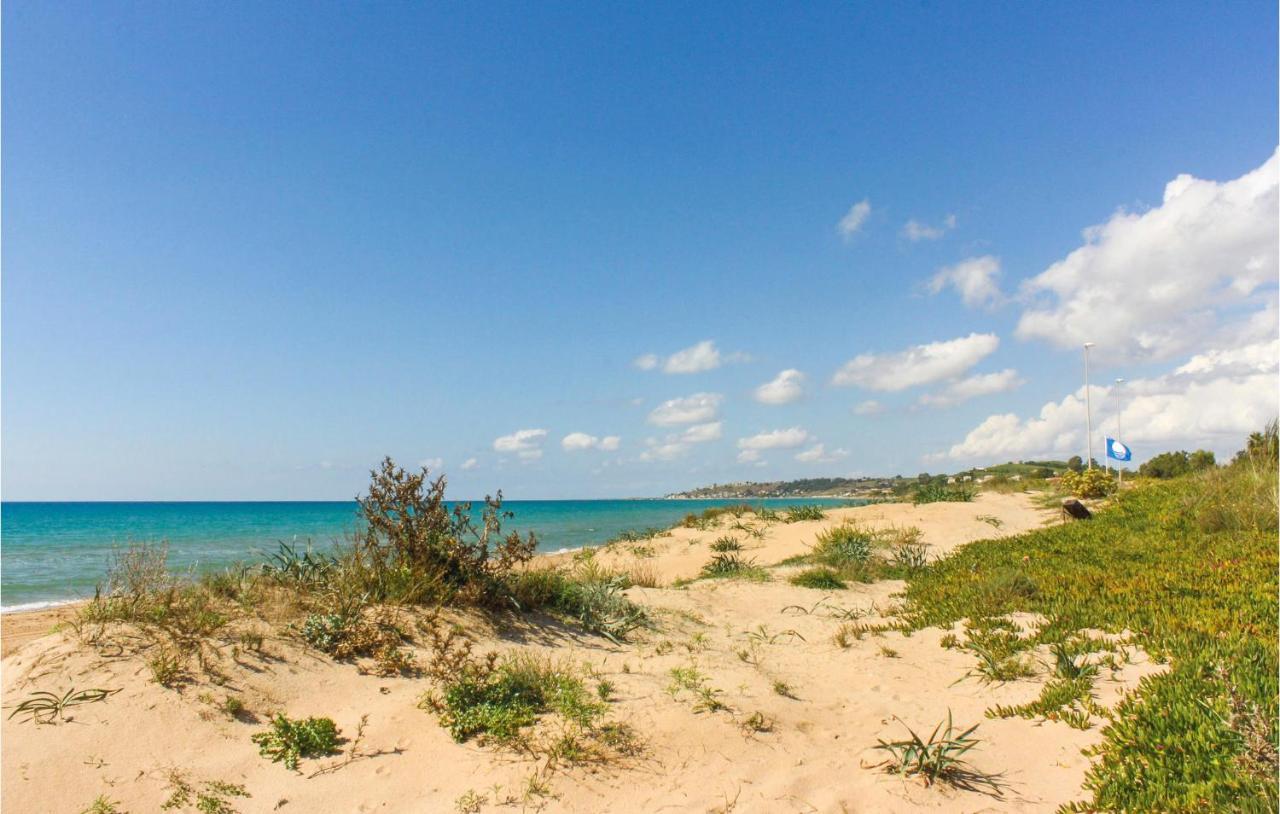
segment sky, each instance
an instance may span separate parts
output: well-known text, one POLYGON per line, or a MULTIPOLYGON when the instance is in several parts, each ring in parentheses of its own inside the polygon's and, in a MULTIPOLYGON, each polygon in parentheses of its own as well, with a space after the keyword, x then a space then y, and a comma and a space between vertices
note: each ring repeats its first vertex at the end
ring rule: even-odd
POLYGON ((450 496, 475 498, 499 489, 512 499, 651 496, 715 482, 951 471, 975 465, 1086 453, 1082 344, 1090 341, 1095 457, 1119 420, 1137 462, 1167 449, 1206 447, 1226 458, 1278 411, 1277 9, 1275 3, 449 4, 11 2, 2 7, 2 489, 5 500, 347 499, 357 494, 382 456, 448 474, 450 496))

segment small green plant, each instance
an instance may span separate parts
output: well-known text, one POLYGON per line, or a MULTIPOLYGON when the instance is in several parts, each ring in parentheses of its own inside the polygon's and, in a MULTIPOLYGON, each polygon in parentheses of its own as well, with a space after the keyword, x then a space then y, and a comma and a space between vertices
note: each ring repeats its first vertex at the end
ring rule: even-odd
POLYGON ((251 740, 259 746, 261 756, 268 757, 274 762, 283 762, 288 769, 296 771, 300 759, 327 755, 337 753, 340 732, 332 719, 311 717, 304 719, 291 719, 282 714, 277 714, 273 719, 270 729, 253 735, 251 740))
POLYGON ((824 530, 818 534, 812 553, 812 559, 826 565, 839 568, 864 564, 871 557, 873 537, 871 532, 850 523, 846 523, 824 530))
POLYGON ((181 772, 175 769, 169 772, 167 780, 170 795, 161 806, 162 810, 173 810, 185 808, 193 805, 200 814, 237 814, 230 801, 235 798, 251 798, 244 786, 220 781, 205 781, 196 786, 181 772))
POLYGON ((753 509, 756 518, 765 523, 778 522, 782 519, 777 511, 761 504, 753 509))
POLYGON ((455 801, 455 811, 459 814, 479 814, 489 801, 488 795, 476 792, 474 789, 470 789, 455 801))
POLYGON ((155 683, 167 688, 175 687, 186 679, 187 673, 183 661, 179 655, 168 648, 162 650, 148 660, 148 666, 152 674, 152 678, 155 683))
POLYGON ((792 523, 803 521, 812 521, 824 519, 826 515, 825 510, 819 505, 813 504, 795 506, 788 508, 785 518, 785 522, 792 523))
POLYGON ((66 720, 65 712, 72 707, 88 703, 101 702, 120 690, 92 689, 77 691, 72 688, 61 696, 47 691, 34 692, 13 708, 8 717, 10 719, 21 716, 19 720, 28 720, 38 723, 51 723, 57 720, 66 720))
POLYGON ((908 726, 904 725, 908 732, 909 738, 893 741, 880 740, 876 748, 888 752, 890 756, 888 771, 910 777, 920 777, 927 784, 943 781, 962 788, 973 787, 975 780, 994 787, 994 780, 977 773, 964 761, 964 756, 981 741, 972 735, 979 728, 976 724, 960 733, 956 731, 949 710, 947 720, 939 723, 927 739, 922 738, 908 726))
POLYGON ((248 715, 247 709, 243 701, 235 696, 227 695, 220 707, 224 713, 233 718, 239 719, 248 715))
POLYGON ((912 499, 913 503, 917 505, 938 502, 970 502, 974 499, 975 491, 970 487, 958 485, 952 486, 936 483, 929 483, 916 489, 912 499))
POLYGON ((676 699, 683 690, 693 694, 693 712, 713 712, 729 709, 719 698, 724 692, 709 685, 709 677, 699 672, 694 666, 673 668, 670 672, 672 680, 666 691, 676 699))
POLYGON ((123 814, 117 807, 118 803, 109 799, 106 795, 99 795, 89 806, 81 811, 80 814, 123 814))
POLYGON ((983 514, 985 515, 977 515, 976 519, 989 525, 997 529, 1001 528, 1003 524, 1002 520, 996 516, 983 514))
POLYGON ((744 560, 736 552, 716 553, 711 559, 701 570, 701 576, 708 578, 742 578, 760 581, 769 579, 766 571, 755 564, 755 560, 744 560))
POLYGON ((774 723, 772 719, 766 716, 761 711, 756 711, 749 716, 744 720, 742 725, 744 730, 749 733, 764 733, 771 732, 774 727, 774 723))
POLYGON ((772 688, 774 693, 783 697, 795 700, 797 697, 791 685, 786 682, 776 678, 772 683, 772 688))
POLYGON ((736 552, 741 551, 743 547, 739 541, 731 536, 724 536, 714 541, 709 547, 712 552, 736 552))
POLYGON ((843 649, 847 649, 855 639, 860 641, 868 634, 878 634, 885 628, 877 625, 870 625, 860 622, 844 622, 837 628, 832 637, 832 643, 843 649))
POLYGON ((836 572, 829 568, 823 567, 818 567, 805 570, 790 577, 789 582, 794 585, 807 588, 822 590, 839 590, 847 587, 845 583, 836 572))

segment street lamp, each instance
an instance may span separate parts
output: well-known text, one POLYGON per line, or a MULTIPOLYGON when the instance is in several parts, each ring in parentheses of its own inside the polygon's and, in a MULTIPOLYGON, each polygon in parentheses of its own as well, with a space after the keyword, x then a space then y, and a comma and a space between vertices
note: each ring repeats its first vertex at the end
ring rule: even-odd
POLYGON ((1088 341, 1083 344, 1084 354, 1084 385, 1086 400, 1087 451, 1088 456, 1087 461, 1087 468, 1092 469, 1093 458, 1092 449, 1091 408, 1091 404, 1089 382, 1089 349, 1096 344, 1088 341))

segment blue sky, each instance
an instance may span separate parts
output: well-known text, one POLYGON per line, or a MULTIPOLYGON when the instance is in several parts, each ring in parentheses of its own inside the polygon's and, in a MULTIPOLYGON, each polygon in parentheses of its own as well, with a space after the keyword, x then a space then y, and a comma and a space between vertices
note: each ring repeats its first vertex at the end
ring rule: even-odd
POLYGON ((380 456, 443 465, 457 497, 501 489, 513 498, 645 496, 716 481, 932 470, 1082 451, 1079 340, 1095 340, 1096 383, 1128 378, 1128 389, 1093 394, 1100 425, 1123 407, 1138 458, 1179 445, 1234 450, 1246 429, 1276 412, 1276 9, 1274 3, 747 5, 521 5, 60 3, 6 2, 3 13, 3 483, 5 499, 316 499, 352 497, 380 456))

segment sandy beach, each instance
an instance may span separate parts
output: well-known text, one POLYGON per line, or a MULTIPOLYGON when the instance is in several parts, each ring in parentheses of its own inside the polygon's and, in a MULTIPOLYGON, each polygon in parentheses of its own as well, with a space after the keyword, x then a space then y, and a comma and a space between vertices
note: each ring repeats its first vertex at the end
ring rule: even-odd
MULTIPOLYGON (((80 812, 101 794, 130 812, 159 810, 175 768, 193 784, 214 781, 243 785, 251 797, 232 801, 238 811, 394 812, 531 810, 804 812, 851 811, 1050 811, 1080 796, 1088 760, 1080 751, 1100 741, 1099 729, 1078 730, 1061 723, 983 717, 992 704, 1024 703, 1038 696, 1045 674, 997 685, 968 678, 973 656, 940 646, 946 630, 870 633, 840 646, 832 637, 845 618, 873 625, 889 617, 903 583, 891 580, 825 592, 788 584, 784 566, 765 582, 697 580, 680 587, 630 588, 630 597, 649 609, 655 623, 619 645, 546 618, 493 618, 471 613, 451 616, 472 634, 481 650, 529 650, 571 662, 613 687, 609 716, 634 727, 640 748, 608 764, 548 767, 544 761, 501 749, 457 743, 417 701, 428 685, 422 678, 380 678, 325 657, 280 631, 269 631, 260 650, 226 653, 218 684, 205 679, 168 690, 152 682, 145 661, 105 646, 87 646, 68 631, 49 632, 74 612, 64 608, 3 616, 3 696, 8 707, 35 690, 118 689, 107 701, 72 708, 65 722, 48 726, 13 720, 3 721, 3 808, 13 812, 80 812), (876 740, 903 737, 907 726, 926 734, 950 713, 959 726, 977 725, 981 744, 968 756, 996 785, 967 791, 885 774, 876 740), (303 761, 297 773, 261 758, 249 738, 275 713, 332 716, 348 740, 342 755, 303 761), (684 693, 670 691, 672 668, 695 668, 717 692, 724 709, 699 712, 684 693), (229 693, 244 700, 245 713, 234 719, 214 707, 229 693), (530 797, 530 778, 546 786, 530 797)), ((1057 519, 1024 496, 983 493, 973 503, 883 504, 829 511, 826 520, 769 525, 760 539, 743 539, 743 554, 766 566, 805 552, 821 529, 850 520, 871 527, 916 526, 935 557, 969 541, 1021 533, 1057 519)), ((600 550, 596 558, 615 569, 644 568, 660 586, 697 576, 713 540, 732 531, 679 529, 664 537, 600 550)), ((1137 652, 1128 666, 1098 682, 1098 703, 1108 706, 1158 668, 1137 652)))

